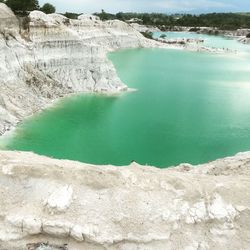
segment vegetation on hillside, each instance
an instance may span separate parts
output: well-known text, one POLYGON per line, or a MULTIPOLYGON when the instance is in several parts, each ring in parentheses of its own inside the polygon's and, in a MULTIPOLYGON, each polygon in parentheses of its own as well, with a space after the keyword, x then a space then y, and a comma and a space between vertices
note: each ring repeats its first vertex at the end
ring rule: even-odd
POLYGON ((70 19, 77 19, 80 14, 76 13, 67 12, 63 14, 64 16, 70 19))
POLYGON ((15 12, 22 12, 35 10, 39 9, 39 4, 38 0, 6 0, 5 2, 7 6, 8 6, 15 12))
POLYGON ((116 16, 116 15, 109 13, 107 13, 102 9, 101 13, 95 13, 95 15, 99 16, 101 20, 106 21, 104 20, 109 20, 118 19, 116 16))

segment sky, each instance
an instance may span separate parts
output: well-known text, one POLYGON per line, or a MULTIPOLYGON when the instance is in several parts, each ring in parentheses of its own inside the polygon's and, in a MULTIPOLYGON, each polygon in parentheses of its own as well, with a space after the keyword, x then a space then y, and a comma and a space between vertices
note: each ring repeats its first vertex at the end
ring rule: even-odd
POLYGON ((122 12, 149 12, 172 13, 196 13, 221 12, 250 12, 250 0, 39 0, 41 6, 46 2, 53 4, 56 8, 58 13, 64 12, 89 13, 99 12, 103 9, 107 12, 113 13, 122 12))

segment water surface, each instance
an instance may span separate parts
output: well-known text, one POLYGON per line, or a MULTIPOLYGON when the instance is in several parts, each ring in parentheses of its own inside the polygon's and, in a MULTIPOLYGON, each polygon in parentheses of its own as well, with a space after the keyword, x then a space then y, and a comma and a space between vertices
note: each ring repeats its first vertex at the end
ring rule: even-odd
MULTIPOLYGON (((143 164, 165 167, 183 162, 188 162, 194 164, 202 163, 222 157, 232 155, 240 151, 250 150, 250 55, 220 55, 173 50, 151 49, 132 49, 117 52, 110 54, 110 58, 113 62, 121 78, 129 87, 138 89, 137 92, 127 93, 120 96, 82 95, 64 99, 54 107, 43 112, 22 123, 11 137, 4 141, 4 147, 13 150, 26 150, 57 158, 77 160, 90 163, 101 164, 127 165, 133 160, 143 164)), ((249 46, 238 44, 244 47, 244 51, 248 50, 249 46)), ((229 43, 238 43, 234 41, 229 43)))

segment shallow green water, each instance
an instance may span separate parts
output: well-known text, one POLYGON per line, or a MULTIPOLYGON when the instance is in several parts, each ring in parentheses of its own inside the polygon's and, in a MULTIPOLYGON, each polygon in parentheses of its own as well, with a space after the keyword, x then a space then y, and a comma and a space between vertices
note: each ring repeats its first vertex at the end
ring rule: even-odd
POLYGON ((121 79, 132 88, 138 88, 137 92, 109 97, 94 95, 77 96, 65 99, 52 108, 28 120, 19 126, 15 133, 3 143, 6 149, 27 150, 58 158, 69 159, 98 164, 106 164, 125 165, 134 160, 140 163, 164 167, 184 162, 195 164, 234 154, 240 151, 250 150, 250 55, 233 56, 227 56, 172 50, 150 49, 135 49, 119 51, 110 55, 121 79))

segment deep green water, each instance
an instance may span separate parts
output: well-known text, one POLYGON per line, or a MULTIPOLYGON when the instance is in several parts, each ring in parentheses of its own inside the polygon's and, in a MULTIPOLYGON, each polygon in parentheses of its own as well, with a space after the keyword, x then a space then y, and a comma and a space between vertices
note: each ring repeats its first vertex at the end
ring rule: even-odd
MULTIPOLYGON (((206 162, 218 158, 235 154, 240 151, 250 150, 250 54, 234 55, 219 55, 173 50, 149 49, 134 49, 132 50, 125 50, 110 54, 110 58, 113 62, 121 78, 129 87, 138 89, 138 91, 117 96, 106 97, 99 95, 80 95, 64 99, 55 106, 23 122, 11 136, 2 140, 2 147, 13 150, 26 150, 58 158, 69 159, 98 164, 104 164, 127 165, 133 160, 143 164, 165 167, 183 162, 188 162, 194 164, 206 162)), ((243 51, 247 51, 249 46, 238 45, 244 47, 243 51)), ((237 41, 229 41, 238 46, 237 41)))

